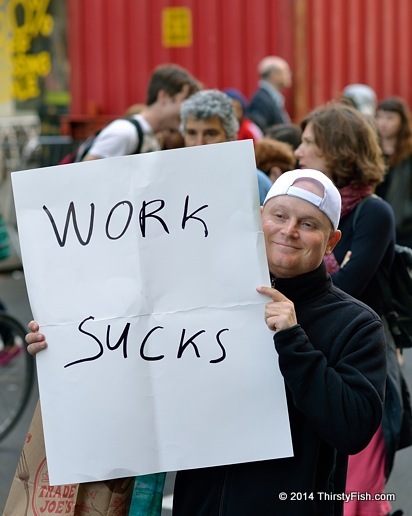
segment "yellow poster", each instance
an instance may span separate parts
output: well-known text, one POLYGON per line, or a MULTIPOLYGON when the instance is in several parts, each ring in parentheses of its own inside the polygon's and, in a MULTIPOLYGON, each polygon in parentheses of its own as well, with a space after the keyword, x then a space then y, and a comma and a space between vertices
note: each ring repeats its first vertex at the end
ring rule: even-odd
POLYGON ((39 97, 41 93, 39 81, 39 77, 46 77, 51 71, 51 57, 50 52, 46 50, 34 51, 32 42, 40 37, 47 38, 52 34, 54 24, 53 18, 48 12, 50 0, 11 0, 8 5, 8 17, 11 22, 12 31, 11 40, 11 48, 13 72, 13 80, 12 93, 14 100, 23 101, 34 98, 39 97))
POLYGON ((163 46, 167 48, 172 47, 190 47, 192 44, 192 18, 190 9, 185 7, 171 7, 167 8, 164 8, 162 12, 162 38, 163 46))

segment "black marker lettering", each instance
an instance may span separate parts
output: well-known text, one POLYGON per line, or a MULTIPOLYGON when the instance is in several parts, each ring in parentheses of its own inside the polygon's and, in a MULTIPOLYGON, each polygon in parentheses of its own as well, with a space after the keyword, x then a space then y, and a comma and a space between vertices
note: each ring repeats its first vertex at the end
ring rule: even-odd
POLYGON ((149 361, 153 361, 160 360, 164 358, 164 355, 160 355, 156 357, 150 357, 145 355, 144 352, 144 348, 148 339, 153 332, 158 329, 165 329, 161 326, 156 326, 156 327, 150 330, 145 337, 142 342, 140 349, 140 356, 145 360, 149 361))
POLYGON ((63 233, 63 237, 61 239, 56 225, 56 224, 52 215, 46 206, 43 206, 43 210, 45 211, 48 216, 50 220, 57 240, 60 247, 64 247, 66 242, 70 217, 72 217, 73 221, 73 226, 78 239, 81 245, 87 245, 91 238, 93 229, 94 219, 94 214, 95 208, 93 202, 91 205, 91 211, 89 227, 89 232, 86 240, 83 240, 80 234, 78 227, 74 202, 71 202, 67 213, 66 221, 63 233))
POLYGON ((158 200, 153 200, 146 203, 146 201, 143 201, 141 209, 139 215, 139 220, 141 232, 143 237, 147 236, 146 235, 146 218, 151 217, 156 219, 160 222, 166 233, 170 234, 169 233, 168 227, 163 219, 155 214, 162 210, 165 205, 165 201, 160 199, 156 199, 158 200), (155 202, 160 203, 160 207, 149 213, 146 213, 146 207, 155 202))
POLYGON ((184 351, 189 344, 192 344, 196 355, 200 359, 200 355, 197 347, 194 341, 194 339, 198 336, 203 333, 205 333, 205 330, 201 330, 196 333, 192 336, 185 342, 184 341, 185 334, 186 330, 184 328, 182 331, 181 337, 177 358, 181 358, 184 351))
POLYGON ((82 321, 77 329, 82 333, 89 336, 98 343, 100 350, 95 356, 90 357, 78 360, 65 365, 64 368, 69 367, 73 365, 88 361, 93 361, 97 359, 103 355, 103 346, 102 344, 96 336, 82 329, 83 324, 87 321, 90 320, 94 320, 94 316, 90 316, 82 321))
POLYGON ((193 216, 197 213, 201 210, 202 210, 208 207, 208 205, 204 205, 199 208, 191 213, 192 214, 188 215, 189 195, 187 195, 185 201, 184 212, 182 222, 182 229, 185 229, 186 224, 189 219, 193 219, 198 221, 202 223, 204 228, 205 237, 209 236, 208 235, 208 229, 206 223, 200 218, 193 216))
POLYGON ((133 207, 131 202, 129 201, 122 201, 118 203, 111 209, 111 210, 107 219, 106 224, 106 234, 109 239, 114 240, 118 239, 122 237, 126 231, 130 223, 132 217, 133 211, 133 207), (112 216, 114 212, 118 207, 123 205, 127 205, 129 208, 129 212, 127 220, 124 228, 122 232, 117 236, 111 236, 109 233, 109 226, 111 219, 112 216))
POLYGON ((111 326, 109 325, 107 326, 106 341, 107 348, 110 350, 114 350, 118 348, 123 341, 123 354, 124 358, 127 358, 127 343, 128 335, 130 327, 130 323, 127 323, 123 331, 116 344, 113 346, 110 345, 110 332, 111 326))
POLYGON ((227 328, 219 331, 216 335, 216 340, 220 347, 222 351, 222 356, 217 359, 211 360, 210 359, 210 363, 218 363, 222 361, 226 358, 226 352, 224 347, 220 340, 220 335, 224 332, 230 330, 227 328))

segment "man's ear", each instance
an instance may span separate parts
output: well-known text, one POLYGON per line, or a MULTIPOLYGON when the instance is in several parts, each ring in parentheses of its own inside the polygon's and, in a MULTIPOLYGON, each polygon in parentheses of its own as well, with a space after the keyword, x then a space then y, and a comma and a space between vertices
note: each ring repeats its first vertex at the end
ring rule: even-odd
POLYGON ((330 235, 326 249, 325 253, 326 255, 331 254, 333 250, 341 238, 341 234, 342 235, 340 230, 334 230, 330 235))
POLYGON ((263 212, 263 206, 260 206, 260 212, 262 218, 263 212))

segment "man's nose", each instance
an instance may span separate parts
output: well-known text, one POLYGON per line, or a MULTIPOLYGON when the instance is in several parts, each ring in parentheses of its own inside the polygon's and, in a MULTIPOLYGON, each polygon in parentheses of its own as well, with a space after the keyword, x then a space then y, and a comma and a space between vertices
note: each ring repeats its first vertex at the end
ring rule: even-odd
POLYGON ((202 134, 197 134, 196 137, 196 146, 204 145, 205 143, 205 142, 204 138, 202 134))
POLYGON ((292 219, 290 219, 283 225, 282 230, 286 235, 291 236, 295 235, 297 232, 297 221, 292 219))

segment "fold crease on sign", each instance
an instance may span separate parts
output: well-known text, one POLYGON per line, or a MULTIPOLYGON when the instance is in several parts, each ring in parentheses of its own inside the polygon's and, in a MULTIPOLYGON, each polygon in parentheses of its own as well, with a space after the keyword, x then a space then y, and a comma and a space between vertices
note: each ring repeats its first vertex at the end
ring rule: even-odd
MULTIPOLYGON (((210 310, 228 310, 240 308, 245 309, 256 306, 262 305, 262 314, 265 304, 266 306, 266 301, 259 301, 253 302, 249 301, 249 302, 229 304, 215 305, 210 304, 203 306, 199 306, 186 309, 163 311, 147 313, 127 315, 112 317, 95 317, 92 319, 96 322, 116 321, 119 320, 124 321, 128 319, 137 319, 141 318, 162 316, 164 315, 183 314, 197 311, 210 310)), ((66 326, 75 324, 76 325, 82 321, 67 321, 69 322, 64 322, 52 324, 46 324, 40 326, 44 328, 66 326)))

